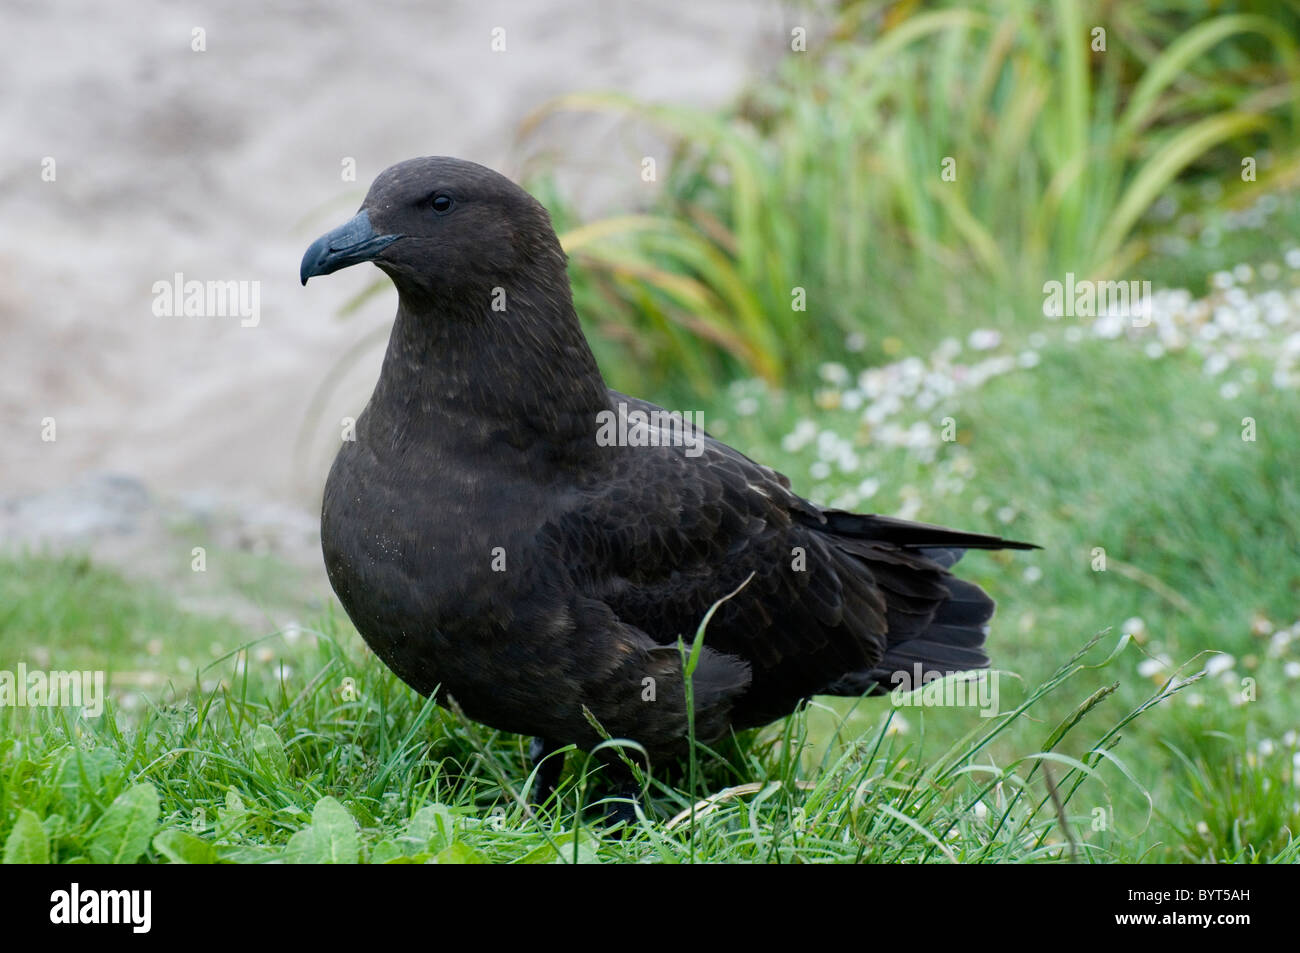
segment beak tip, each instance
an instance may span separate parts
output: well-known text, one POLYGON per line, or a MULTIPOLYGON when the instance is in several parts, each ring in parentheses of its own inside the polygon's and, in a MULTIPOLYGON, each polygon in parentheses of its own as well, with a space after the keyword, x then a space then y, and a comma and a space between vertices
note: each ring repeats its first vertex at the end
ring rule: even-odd
POLYGON ((403 236, 394 234, 378 235, 374 232, 367 209, 362 209, 353 219, 319 238, 307 249, 300 267, 300 280, 304 287, 310 277, 326 275, 345 267, 364 261, 373 261, 378 252, 403 236))

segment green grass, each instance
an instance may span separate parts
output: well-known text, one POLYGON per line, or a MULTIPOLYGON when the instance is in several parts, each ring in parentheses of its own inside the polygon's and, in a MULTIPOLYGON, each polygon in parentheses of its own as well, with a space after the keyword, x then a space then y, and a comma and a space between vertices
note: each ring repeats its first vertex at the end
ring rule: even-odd
POLYGON ((894 447, 845 405, 853 380, 806 397, 743 383, 706 412, 706 423, 747 452, 786 471, 805 494, 892 513, 920 498, 919 518, 1035 540, 1041 553, 970 553, 959 569, 999 597, 989 648, 1001 673, 998 717, 984 719, 972 708, 892 707, 887 700, 820 699, 807 711, 700 758, 699 782, 650 783, 645 820, 618 838, 601 829, 598 802, 607 791, 573 753, 558 803, 528 810, 526 740, 492 731, 425 702, 388 674, 339 615, 326 614, 315 631, 251 635, 230 621, 181 613, 162 595, 77 559, 11 558, 1 567, 0 669, 22 660, 55 668, 107 667, 114 703, 101 719, 80 719, 64 709, 0 710, 0 838, 14 858, 263 861, 300 860, 567 862, 801 861, 1295 861, 1300 814, 1294 783, 1298 639, 1274 649, 1260 619, 1279 629, 1297 621, 1295 541, 1300 535, 1300 401, 1271 383, 1271 345, 1264 341, 1217 378, 1206 375, 1191 350, 1149 358, 1140 339, 1070 341, 1054 328, 1033 366, 1012 368, 921 413, 904 405, 894 423, 955 418, 958 439, 932 451, 894 447), (841 452, 788 441, 805 417, 855 447, 856 467, 817 467, 841 452), (1228 669, 1182 684, 1204 667, 1211 649, 1234 657, 1228 669), (136 669, 169 673, 171 685, 139 687, 129 679, 136 669), (1242 442, 1238 419, 1247 412, 1258 420, 1258 441, 1242 442), (874 497, 855 500, 863 472, 880 480, 874 497), (1064 803, 1062 821, 1048 793, 1048 772, 1064 803), (1229 401, 1219 391, 1226 377, 1243 388, 1229 401), (1189 664, 1144 670, 1148 657, 1189 664), (1095 548, 1106 550, 1107 569, 1094 569, 1095 548))
POLYGON ((244 634, 230 623, 178 611, 173 600, 164 593, 140 587, 83 557, 56 559, 35 556, 5 559, 0 577, 0 657, 6 663, 24 658, 32 668, 113 669, 124 687, 139 673, 148 673, 150 686, 157 684, 161 666, 167 664, 174 675, 187 682, 193 675, 192 661, 208 657, 213 647, 233 646, 244 634))
MULTIPOLYGON (((1079 704, 1078 665, 1067 659, 1051 679, 998 718, 969 720, 967 736, 922 758, 928 740, 892 733, 893 718, 874 705, 874 727, 851 738, 813 739, 802 713, 760 735, 739 739, 728 764, 702 751, 701 779, 716 797, 696 807, 689 792, 655 783, 645 804, 651 816, 615 838, 583 806, 601 795, 574 754, 557 803, 527 809, 524 739, 500 735, 428 703, 399 683, 363 648, 350 628, 328 615, 316 637, 280 649, 299 675, 249 662, 244 651, 216 663, 223 677, 210 691, 198 685, 176 702, 126 711, 113 704, 101 718, 84 718, 65 709, 7 708, 0 712, 0 836, 8 859, 216 862, 331 861, 409 862, 958 861, 984 862, 1060 858, 1065 847, 1039 774, 1037 748, 996 768, 981 753, 1041 706, 1079 704)), ((4 567, 39 573, 53 596, 76 593, 129 618, 141 605, 139 590, 76 562, 34 559, 4 567)), ((1057 753, 1057 784, 1069 805, 1073 794, 1109 796, 1097 768, 1109 732, 1091 723, 1081 761, 1057 753)), ((56 664, 73 669, 131 644, 121 633, 98 645, 63 646, 56 664)), ((1106 859, 1115 846, 1104 836, 1078 846, 1081 857, 1106 859)), ((22 609, 36 622, 51 602, 28 598, 22 609)), ((231 631, 219 622, 193 620, 195 627, 231 631)), ((1050 719, 1030 734, 1049 740, 1050 719)))

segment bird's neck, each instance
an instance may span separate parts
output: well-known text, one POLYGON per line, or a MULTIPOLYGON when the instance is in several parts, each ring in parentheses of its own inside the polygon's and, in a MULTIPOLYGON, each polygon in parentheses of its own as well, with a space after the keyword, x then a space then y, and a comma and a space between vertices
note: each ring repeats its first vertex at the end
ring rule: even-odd
POLYGON ((491 296, 482 297, 482 308, 440 307, 439 303, 402 296, 371 408, 382 417, 394 443, 418 437, 466 447, 487 446, 506 455, 511 447, 530 460, 542 455, 573 460, 597 453, 597 413, 610 407, 607 389, 573 309, 566 282, 560 302, 552 290, 515 289, 501 310, 493 310, 491 296))

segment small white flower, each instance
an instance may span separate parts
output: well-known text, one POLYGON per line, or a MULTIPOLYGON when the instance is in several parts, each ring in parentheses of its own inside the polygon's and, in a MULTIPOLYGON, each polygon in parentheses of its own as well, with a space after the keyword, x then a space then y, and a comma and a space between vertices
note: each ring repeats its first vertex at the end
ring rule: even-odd
POLYGON ((1146 628, 1144 620, 1139 617, 1131 617, 1123 622, 1121 626, 1121 632, 1127 635, 1134 636, 1144 632, 1146 628))
POLYGON ((907 720, 899 713, 896 711, 890 721, 889 726, 886 731, 886 735, 904 735, 910 733, 911 727, 907 720))
POLYGON ((930 445, 933 437, 932 428, 927 422, 919 421, 912 424, 907 433, 907 445, 912 448, 918 448, 930 445))
POLYGON ((1242 322, 1240 309, 1242 305, 1240 303, 1232 307, 1219 307, 1214 309, 1213 321, 1218 330, 1230 336, 1238 329, 1242 322))
POLYGON ((1156 657, 1143 659, 1137 666, 1138 674, 1145 678, 1163 678, 1172 667, 1172 661, 1166 656, 1161 655, 1156 657))
POLYGON ((1002 337, 999 331, 991 329, 975 329, 968 337, 968 345, 975 350, 990 350, 995 348, 1000 344, 1002 337))
POLYGON ((910 520, 915 519, 921 509, 922 503, 920 498, 915 496, 905 499, 894 515, 897 519, 906 520, 910 520))
POLYGON ((933 351, 932 356, 935 361, 940 363, 949 361, 961 352, 962 346, 959 340, 953 337, 946 337, 940 343, 937 348, 933 351))
POLYGON ((830 459, 838 454, 841 443, 841 437, 834 431, 826 428, 817 435, 816 448, 818 456, 823 459, 830 459))
POLYGON ((1127 323, 1127 319, 1117 314, 1106 314, 1097 318, 1093 325, 1093 334, 1105 339, 1116 339, 1123 333, 1127 323))
POLYGON ((849 374, 846 368, 842 364, 835 362, 828 362, 821 365, 819 369, 819 373, 824 380, 836 386, 843 386, 847 384, 849 380, 849 374))
POLYGON ((1210 657, 1203 668, 1207 676, 1214 677, 1222 674, 1232 669, 1235 662, 1233 655, 1222 653, 1210 657))

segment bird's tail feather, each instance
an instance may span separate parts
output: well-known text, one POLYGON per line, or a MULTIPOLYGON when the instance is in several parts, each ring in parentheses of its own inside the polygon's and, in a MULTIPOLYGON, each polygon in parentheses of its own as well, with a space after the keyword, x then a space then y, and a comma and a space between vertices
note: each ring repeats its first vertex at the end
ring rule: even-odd
POLYGON ((864 560, 885 603, 886 648, 879 662, 870 669, 847 673, 828 686, 824 693, 843 695, 881 694, 901 686, 914 689, 927 680, 952 673, 988 668, 989 660, 983 649, 995 602, 976 584, 953 577, 949 571, 968 549, 1038 549, 1037 545, 884 516, 831 509, 822 511, 822 530, 832 536, 840 550, 864 560))
MULTIPOLYGON (((908 690, 938 676, 989 667, 989 659, 983 649, 995 603, 978 585, 951 575, 945 570, 959 559, 964 551, 958 548, 918 549, 912 559, 920 557, 932 564, 928 572, 921 566, 907 566, 867 556, 872 573, 885 596, 888 609, 887 647, 880 661, 871 669, 848 673, 827 688, 826 694, 843 695, 882 694, 901 686, 908 690), (918 596, 924 589, 923 580, 942 594, 936 603, 931 601, 923 617, 916 614, 914 602, 909 613, 900 602, 899 580, 906 579, 918 596)), ((854 551, 858 548, 850 544, 844 548, 854 551)))
POLYGON ((991 535, 965 532, 930 524, 916 522, 875 514, 858 514, 841 510, 830 509, 821 511, 827 522, 825 529, 837 535, 886 543, 910 549, 1015 549, 1024 550, 1041 548, 1034 544, 1010 540, 991 535))

